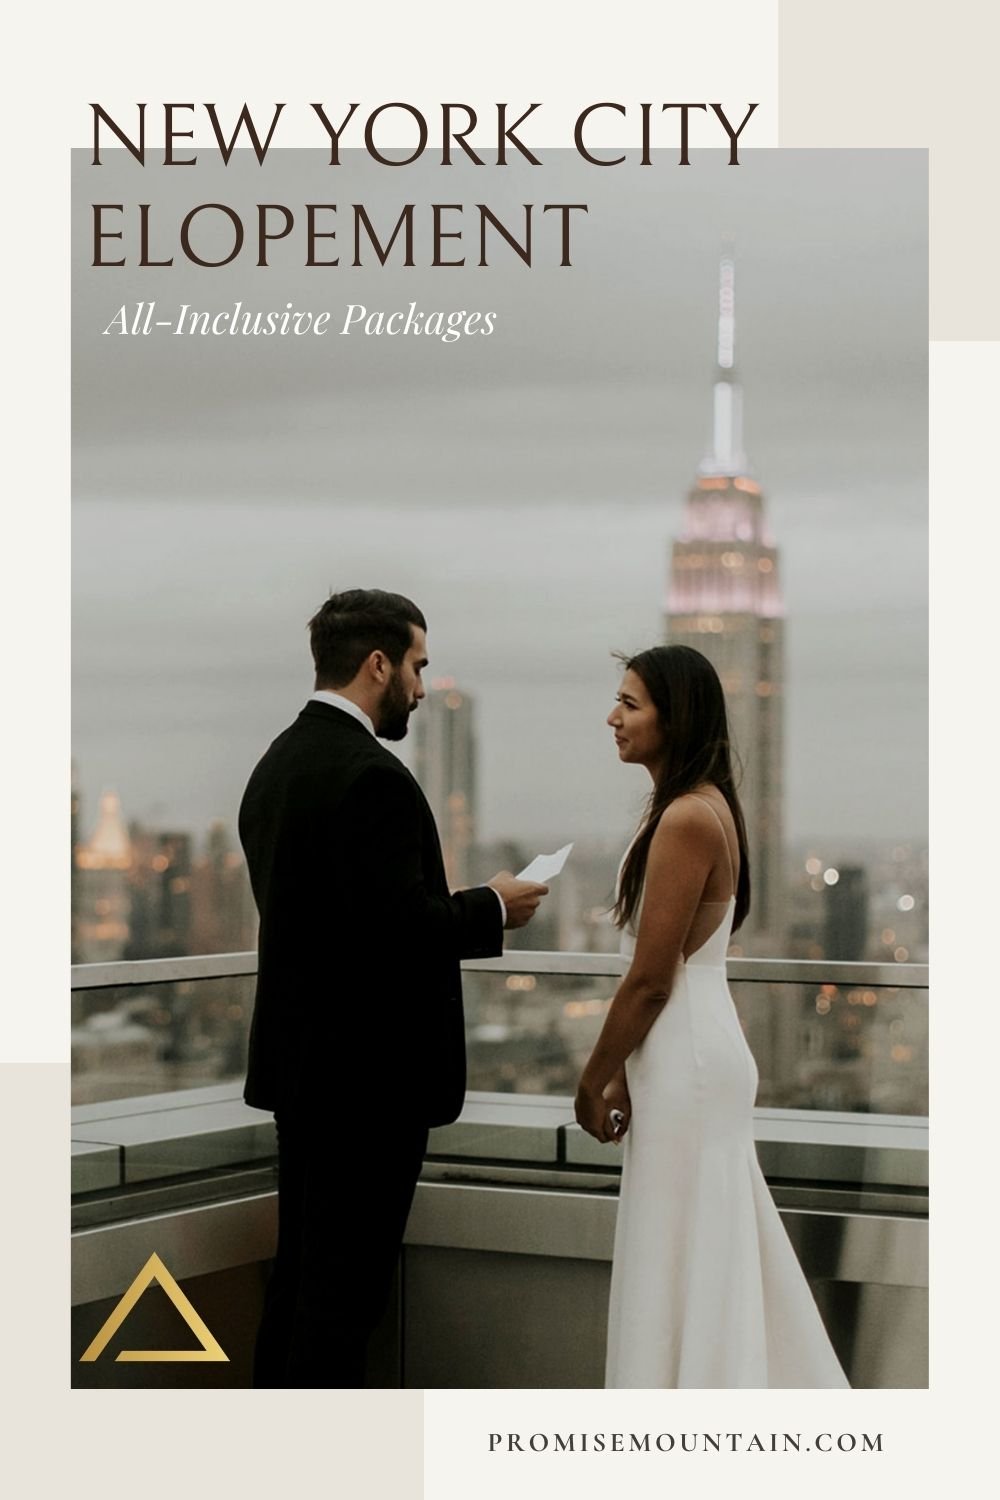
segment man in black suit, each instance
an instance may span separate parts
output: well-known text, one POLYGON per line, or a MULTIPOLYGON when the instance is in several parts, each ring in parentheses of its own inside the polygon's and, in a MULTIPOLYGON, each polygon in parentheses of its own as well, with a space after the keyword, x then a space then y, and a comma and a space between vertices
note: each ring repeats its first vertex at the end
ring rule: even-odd
POLYGON ((376 739, 400 740, 424 692, 420 674, 427 664, 426 621, 411 600, 378 590, 354 590, 331 596, 309 623, 317 689, 294 723, 274 741, 249 779, 238 822, 260 917, 258 974, 245 1097, 249 1105, 274 1111, 278 1136, 279 1242, 255 1353, 255 1386, 362 1386, 367 1342, 386 1304, 430 1126, 451 1122, 461 1111, 466 1085, 460 958, 499 955, 504 927, 521 927, 533 914, 546 888, 501 872, 486 887, 449 894, 434 818, 415 779, 376 739))

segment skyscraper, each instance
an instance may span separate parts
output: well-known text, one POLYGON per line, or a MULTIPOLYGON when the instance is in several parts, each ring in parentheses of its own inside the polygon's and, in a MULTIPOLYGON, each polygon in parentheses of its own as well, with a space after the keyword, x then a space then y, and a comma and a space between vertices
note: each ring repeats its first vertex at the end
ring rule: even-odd
POLYGON ((77 960, 86 963, 115 961, 123 956, 129 938, 130 924, 129 872, 132 866, 132 850, 118 797, 113 791, 105 791, 101 796, 98 821, 92 839, 76 850, 78 904, 76 930, 77 960))
POLYGON ((234 847, 231 834, 225 823, 217 819, 209 826, 203 854, 194 861, 191 876, 191 950, 197 953, 236 952, 253 948, 256 940, 256 912, 245 863, 240 852, 234 847))
POLYGON ((783 615, 777 551, 768 534, 761 486, 752 478, 743 445, 742 392, 735 365, 735 269, 732 250, 724 249, 720 263, 719 312, 710 445, 688 496, 682 534, 673 542, 666 602, 666 639, 698 648, 717 668, 726 694, 731 733, 742 768, 740 795, 748 826, 753 909, 740 938, 745 951, 762 953, 778 941, 782 891, 783 615))
POLYGON ((837 872, 836 882, 824 886, 824 957, 838 961, 860 961, 865 958, 869 923, 869 884, 867 871, 864 867, 842 865, 837 872))
POLYGON ((153 830, 132 823, 130 830, 132 865, 130 878, 131 910, 129 941, 125 956, 132 960, 183 955, 191 953, 191 902, 192 842, 190 833, 153 830))
POLYGON ((470 878, 470 852, 475 839, 476 811, 476 752, 473 699, 457 689, 453 678, 441 678, 433 681, 414 718, 414 770, 434 814, 440 835, 447 877, 452 890, 466 885, 470 878))

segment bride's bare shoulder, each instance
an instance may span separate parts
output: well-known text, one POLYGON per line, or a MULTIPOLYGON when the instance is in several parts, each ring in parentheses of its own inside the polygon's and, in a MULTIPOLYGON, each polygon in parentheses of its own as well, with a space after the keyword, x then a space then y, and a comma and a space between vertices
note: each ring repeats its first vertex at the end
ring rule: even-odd
POLYGON ((682 840, 699 843, 715 843, 721 830, 719 820, 712 807, 701 794, 685 793, 673 800, 664 811, 660 819, 654 838, 660 837, 662 841, 682 840))

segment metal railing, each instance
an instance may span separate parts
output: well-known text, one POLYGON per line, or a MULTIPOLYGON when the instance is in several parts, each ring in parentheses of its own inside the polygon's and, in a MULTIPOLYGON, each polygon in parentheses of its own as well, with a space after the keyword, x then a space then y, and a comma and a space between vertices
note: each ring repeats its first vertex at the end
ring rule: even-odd
MULTIPOLYGON (((929 966, 921 964, 749 958, 731 958, 727 964, 727 975, 732 982, 799 983, 927 989, 929 966)), ((77 965, 71 968, 71 990, 78 991, 249 976, 257 973, 257 953, 248 952, 77 965)), ((516 950, 496 958, 465 960, 461 966, 465 972, 600 977, 621 977, 627 969, 627 961, 619 955, 516 950)))

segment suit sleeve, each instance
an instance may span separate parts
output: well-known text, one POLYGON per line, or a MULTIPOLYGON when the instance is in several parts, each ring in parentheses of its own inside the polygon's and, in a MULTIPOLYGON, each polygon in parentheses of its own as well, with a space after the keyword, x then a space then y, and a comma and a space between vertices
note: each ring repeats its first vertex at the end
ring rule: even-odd
POLYGON ((425 877, 424 822, 426 815, 416 787, 406 774, 378 767, 365 771, 350 789, 341 808, 342 826, 355 873, 349 903, 360 934, 379 934, 381 944, 405 956, 432 951, 455 958, 490 957, 503 952, 503 922, 501 905, 492 889, 482 887, 443 896, 429 891, 425 877))

